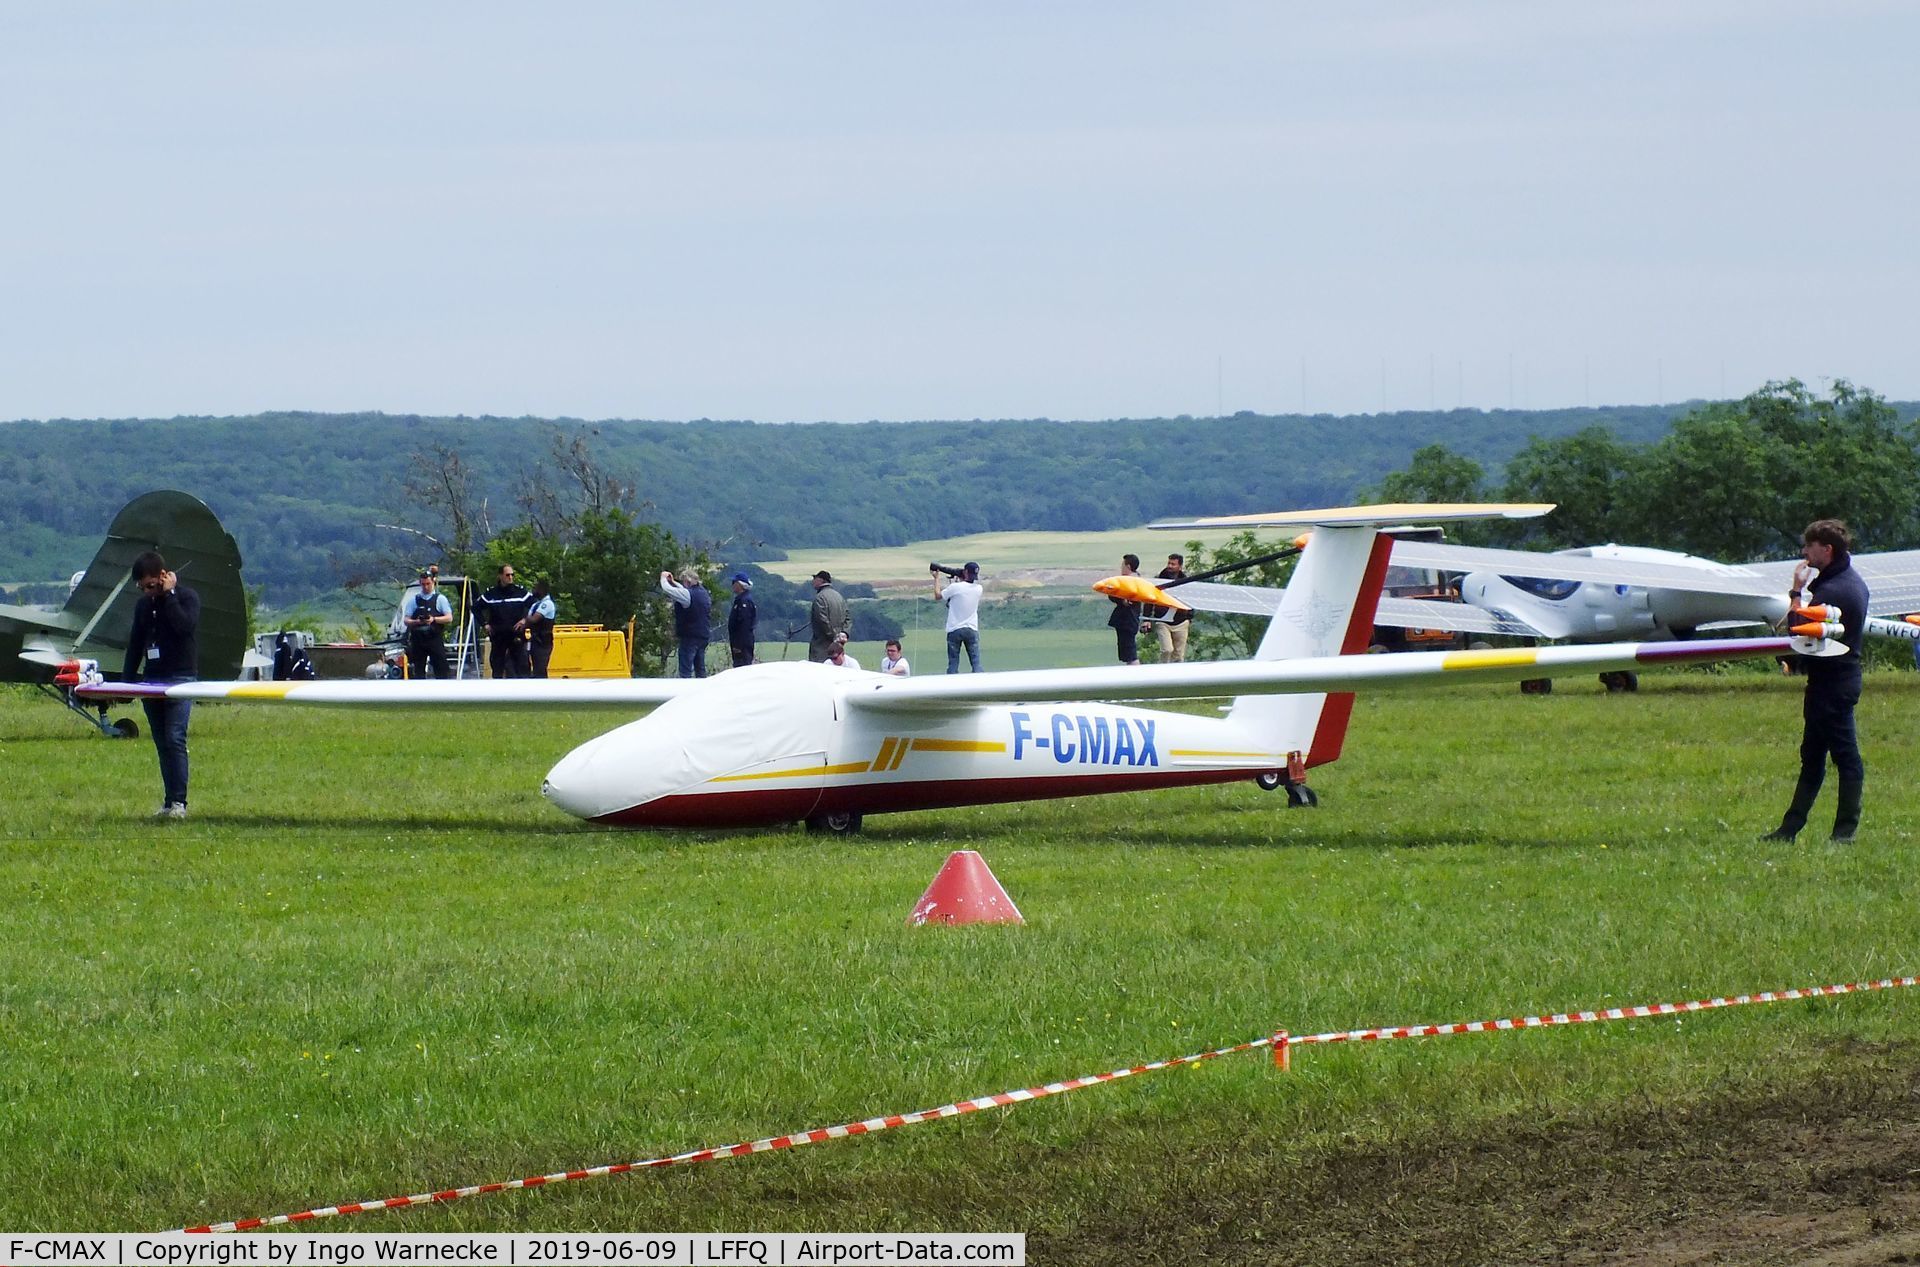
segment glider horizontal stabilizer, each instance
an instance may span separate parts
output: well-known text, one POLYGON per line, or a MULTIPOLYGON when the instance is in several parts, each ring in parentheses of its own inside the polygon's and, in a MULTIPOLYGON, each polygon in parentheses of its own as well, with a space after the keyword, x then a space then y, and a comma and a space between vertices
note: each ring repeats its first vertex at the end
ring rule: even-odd
POLYGON ((1151 523, 1149 529, 1162 530, 1279 527, 1287 528, 1346 527, 1384 528, 1389 526, 1501 519, 1519 519, 1540 517, 1555 508, 1550 503, 1384 503, 1356 506, 1246 514, 1151 523))

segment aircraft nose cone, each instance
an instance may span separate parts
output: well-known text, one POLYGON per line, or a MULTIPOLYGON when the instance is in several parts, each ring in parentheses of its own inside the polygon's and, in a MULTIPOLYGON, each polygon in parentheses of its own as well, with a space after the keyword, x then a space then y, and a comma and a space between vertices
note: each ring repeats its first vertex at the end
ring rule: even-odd
POLYGON ((548 773, 542 784, 542 795, 558 808, 579 818, 590 819, 627 807, 631 800, 620 803, 619 790, 608 776, 611 772, 601 750, 606 746, 604 736, 578 747, 561 758, 548 773))

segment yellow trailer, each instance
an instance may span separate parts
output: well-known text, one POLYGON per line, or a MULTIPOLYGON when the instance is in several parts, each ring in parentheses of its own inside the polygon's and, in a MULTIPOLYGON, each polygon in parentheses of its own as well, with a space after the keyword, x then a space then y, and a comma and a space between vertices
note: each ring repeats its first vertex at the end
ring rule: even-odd
POLYGON ((554 629, 554 647, 548 670, 549 678, 626 678, 631 676, 631 644, 632 622, 627 628, 610 630, 599 624, 555 624, 554 629))

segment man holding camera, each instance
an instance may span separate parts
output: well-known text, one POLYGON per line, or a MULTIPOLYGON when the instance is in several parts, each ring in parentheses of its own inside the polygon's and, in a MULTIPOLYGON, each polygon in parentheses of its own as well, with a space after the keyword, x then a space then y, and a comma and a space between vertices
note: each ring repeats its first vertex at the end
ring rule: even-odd
POLYGON ((934 597, 947 605, 946 630, 949 675, 959 673, 959 652, 963 645, 967 650, 971 672, 981 672, 978 614, 983 588, 978 582, 979 568, 976 562, 967 562, 959 570, 935 563, 930 564, 934 597))

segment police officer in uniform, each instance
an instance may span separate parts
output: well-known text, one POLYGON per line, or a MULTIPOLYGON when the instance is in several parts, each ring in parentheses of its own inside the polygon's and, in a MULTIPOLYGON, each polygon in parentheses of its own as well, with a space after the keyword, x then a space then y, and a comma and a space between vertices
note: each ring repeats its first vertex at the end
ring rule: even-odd
POLYGON ((437 575, 431 571, 420 574, 420 592, 409 599, 405 620, 409 662, 417 671, 417 676, 444 679, 451 677, 446 651, 445 630, 452 622, 452 612, 446 596, 437 591, 437 575))
POLYGON ((546 580, 537 580, 530 594, 526 615, 516 628, 527 636, 531 654, 530 665, 532 678, 546 679, 554 645, 554 627, 557 616, 557 610, 546 580))
POLYGON ((494 678, 523 678, 530 675, 529 652, 523 625, 531 596, 528 590, 516 583, 514 566, 506 564, 499 569, 496 585, 484 592, 476 604, 487 626, 490 646, 489 663, 494 678))

